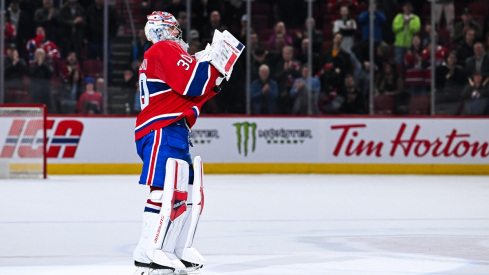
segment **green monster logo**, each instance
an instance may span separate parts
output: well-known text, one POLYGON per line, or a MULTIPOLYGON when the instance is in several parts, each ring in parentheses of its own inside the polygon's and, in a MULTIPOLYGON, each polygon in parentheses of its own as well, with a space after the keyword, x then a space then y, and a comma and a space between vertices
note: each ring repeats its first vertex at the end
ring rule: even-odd
POLYGON ((242 122, 244 123, 236 123, 232 125, 236 127, 237 140, 238 142, 238 151, 240 155, 241 153, 242 145, 243 143, 244 151, 244 156, 247 156, 248 152, 248 145, 250 132, 250 128, 251 130, 252 145, 251 152, 254 152, 256 147, 256 130, 257 126, 256 123, 242 122), (244 141, 243 139, 244 136, 244 141))

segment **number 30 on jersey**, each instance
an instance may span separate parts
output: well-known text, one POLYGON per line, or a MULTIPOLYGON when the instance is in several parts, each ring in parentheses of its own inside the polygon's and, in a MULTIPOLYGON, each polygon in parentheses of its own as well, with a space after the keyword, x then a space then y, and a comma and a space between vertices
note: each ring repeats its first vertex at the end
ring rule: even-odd
POLYGON ((192 57, 191 57, 187 55, 181 54, 182 59, 178 60, 177 65, 178 66, 186 67, 185 68, 185 70, 189 70, 190 66, 189 63, 190 65, 193 61, 192 57))

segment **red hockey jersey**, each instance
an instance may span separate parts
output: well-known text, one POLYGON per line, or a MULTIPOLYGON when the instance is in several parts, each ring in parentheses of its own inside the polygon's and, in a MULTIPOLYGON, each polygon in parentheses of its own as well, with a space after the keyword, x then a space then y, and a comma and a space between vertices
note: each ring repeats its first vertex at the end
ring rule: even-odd
POLYGON ((184 117, 186 117, 190 127, 194 125, 199 114, 202 106, 206 101, 216 94, 212 89, 214 86, 219 73, 208 61, 198 62, 180 47, 176 42, 168 41, 162 41, 153 45, 144 55, 144 59, 139 70, 139 82, 141 98, 141 111, 137 118, 136 124, 135 135, 136 141, 152 131, 166 126, 184 117))

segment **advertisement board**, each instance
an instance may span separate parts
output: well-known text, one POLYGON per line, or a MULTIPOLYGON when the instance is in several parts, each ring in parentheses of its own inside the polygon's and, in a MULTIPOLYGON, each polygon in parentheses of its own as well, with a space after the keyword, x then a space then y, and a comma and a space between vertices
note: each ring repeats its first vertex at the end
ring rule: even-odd
MULTIPOLYGON (((489 174, 489 119, 481 118, 356 117, 203 117, 199 119, 190 134, 192 144, 191 151, 192 156, 201 155, 206 165, 207 172, 220 173, 284 173, 288 172, 307 173, 426 173, 489 174)), ((48 118, 47 145, 48 173, 140 173, 141 161, 136 153, 134 138, 135 117, 71 117, 53 116, 48 118)), ((6 140, 5 136, 0 136, 0 140, 6 140)))

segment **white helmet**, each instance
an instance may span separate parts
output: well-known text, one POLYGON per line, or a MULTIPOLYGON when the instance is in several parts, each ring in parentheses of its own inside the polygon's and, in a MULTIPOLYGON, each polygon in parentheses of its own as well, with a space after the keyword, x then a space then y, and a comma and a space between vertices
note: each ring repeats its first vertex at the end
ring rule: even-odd
POLYGON ((145 34, 148 40, 155 44, 161 41, 174 41, 178 43, 186 52, 188 48, 188 44, 182 40, 182 32, 178 22, 174 16, 168 12, 154 11, 153 13, 147 16, 148 21, 145 26, 145 34))

